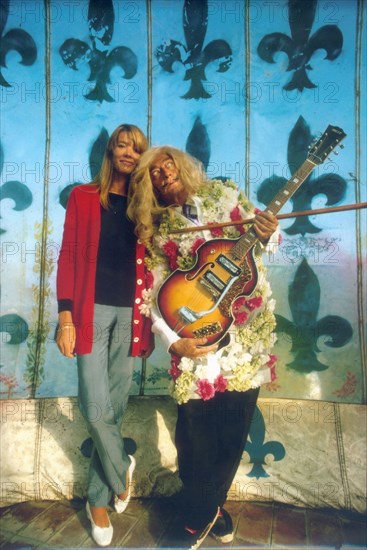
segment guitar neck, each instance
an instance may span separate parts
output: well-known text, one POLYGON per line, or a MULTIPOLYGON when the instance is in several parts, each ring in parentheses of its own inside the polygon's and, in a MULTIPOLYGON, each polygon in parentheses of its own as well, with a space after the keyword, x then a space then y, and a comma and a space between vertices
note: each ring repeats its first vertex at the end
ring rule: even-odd
MULTIPOLYGON (((308 158, 287 182, 281 190, 269 204, 266 208, 265 211, 270 213, 276 215, 284 205, 294 194, 308 177, 314 168, 316 164, 311 161, 308 158)), ((259 239, 253 228, 251 228, 243 235, 232 249, 232 255, 238 260, 242 259, 257 242, 259 239)))

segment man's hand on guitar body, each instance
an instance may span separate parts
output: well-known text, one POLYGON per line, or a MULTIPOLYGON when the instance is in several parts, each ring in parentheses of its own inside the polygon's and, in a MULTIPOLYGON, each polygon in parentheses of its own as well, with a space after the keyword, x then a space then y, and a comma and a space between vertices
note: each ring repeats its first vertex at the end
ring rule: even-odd
POLYGON ((257 211, 254 220, 253 226, 259 238, 263 244, 266 244, 272 235, 277 229, 278 225, 278 221, 275 215, 265 211, 257 211))
POLYGON ((169 352, 177 356, 182 357, 195 358, 199 357, 204 356, 210 353, 214 353, 218 348, 218 344, 214 344, 206 347, 202 347, 206 344, 207 340, 206 338, 181 338, 181 339, 172 344, 169 349, 169 352))

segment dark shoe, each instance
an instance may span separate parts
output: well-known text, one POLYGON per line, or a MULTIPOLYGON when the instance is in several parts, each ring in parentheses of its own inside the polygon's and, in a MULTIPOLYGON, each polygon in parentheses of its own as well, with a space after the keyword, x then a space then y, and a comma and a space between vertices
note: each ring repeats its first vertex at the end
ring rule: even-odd
POLYGON ((184 534, 180 538, 178 542, 179 548, 183 548, 191 550, 195 550, 201 546, 207 536, 217 520, 220 510, 219 507, 215 515, 206 526, 202 529, 197 530, 193 530, 187 527, 184 530, 184 534))
POLYGON ((218 541, 225 544, 233 541, 234 536, 233 529, 233 523, 230 515, 225 509, 221 508, 216 521, 210 531, 210 535, 214 537, 218 541))

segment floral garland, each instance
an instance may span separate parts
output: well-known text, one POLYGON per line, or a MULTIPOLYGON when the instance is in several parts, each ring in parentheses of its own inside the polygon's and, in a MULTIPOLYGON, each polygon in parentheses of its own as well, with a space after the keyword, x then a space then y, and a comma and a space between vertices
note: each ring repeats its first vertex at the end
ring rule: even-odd
MULTIPOLYGON (((192 359, 186 357, 180 358, 172 355, 170 373, 173 383, 172 395, 180 403, 185 403, 191 398, 211 399, 217 392, 232 391, 245 391, 251 388, 258 387, 265 381, 275 380, 276 357, 268 352, 275 341, 273 332, 275 325, 274 309, 275 302, 271 297, 271 288, 265 277, 265 269, 258 254, 256 261, 258 272, 258 283, 252 297, 239 296, 232 305, 234 322, 230 330, 231 342, 215 354, 211 354, 202 358, 192 359)), ((143 292, 143 303, 140 311, 145 315, 149 315, 151 309, 155 304, 155 297, 160 284, 175 269, 189 270, 196 262, 196 250, 206 240, 192 233, 182 234, 172 237, 171 230, 186 227, 187 221, 183 216, 168 213, 163 216, 145 263, 148 269, 147 290, 143 292)), ((244 195, 238 193, 235 183, 231 181, 211 180, 198 191, 201 214, 201 223, 207 224, 230 220, 234 221, 243 218, 248 213, 253 211, 253 207, 244 195)), ((237 238, 246 231, 239 225, 222 228, 213 228, 210 232, 213 238, 237 238)))

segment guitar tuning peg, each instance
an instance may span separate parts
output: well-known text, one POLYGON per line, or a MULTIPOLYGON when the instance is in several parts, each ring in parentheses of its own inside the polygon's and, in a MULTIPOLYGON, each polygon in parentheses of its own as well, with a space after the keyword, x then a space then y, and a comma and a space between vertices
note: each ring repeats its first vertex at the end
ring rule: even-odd
POLYGON ((342 149, 344 149, 345 148, 344 144, 341 144, 338 146, 342 149))
POLYGON ((339 155, 339 151, 335 150, 334 152, 333 150, 334 155, 338 156, 339 155))

